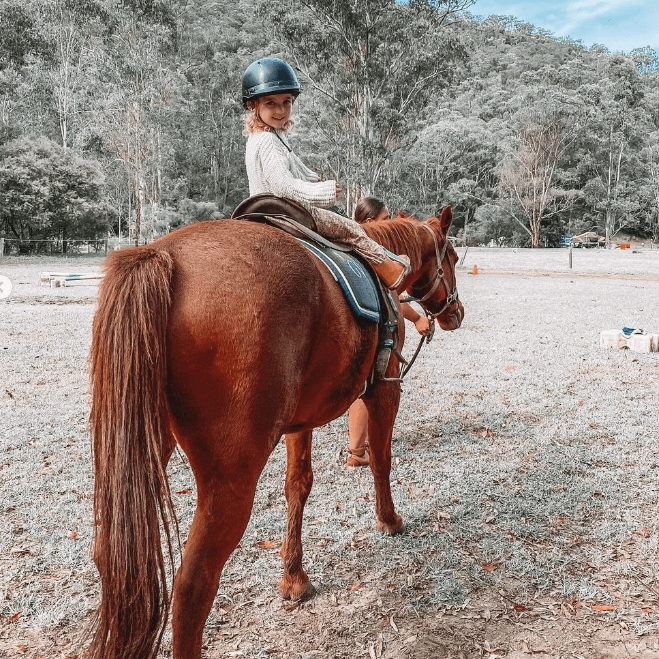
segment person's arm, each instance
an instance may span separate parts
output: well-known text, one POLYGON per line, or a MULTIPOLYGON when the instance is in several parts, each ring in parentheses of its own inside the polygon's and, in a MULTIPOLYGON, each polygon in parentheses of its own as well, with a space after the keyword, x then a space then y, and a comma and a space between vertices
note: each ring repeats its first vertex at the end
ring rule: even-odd
POLYGON ((270 191, 273 194, 316 206, 329 206, 335 203, 336 197, 336 184, 335 180, 311 182, 300 179, 294 178, 288 168, 287 152, 285 147, 279 141, 276 135, 269 133, 265 133, 262 139, 258 153, 261 161, 263 173, 270 191))
POLYGON ((421 335, 428 335, 431 327, 428 318, 417 313, 410 304, 404 303, 401 306, 401 310, 404 318, 414 323, 417 330, 421 335))

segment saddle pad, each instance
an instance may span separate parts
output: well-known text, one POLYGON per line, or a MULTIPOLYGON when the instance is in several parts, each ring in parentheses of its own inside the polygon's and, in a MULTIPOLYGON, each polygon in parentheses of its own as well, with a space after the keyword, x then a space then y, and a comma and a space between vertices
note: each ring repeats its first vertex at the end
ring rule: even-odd
POLYGON ((335 250, 318 244, 314 244, 300 238, 295 239, 325 264, 341 287, 351 308, 356 315, 376 323, 380 321, 380 303, 377 286, 365 265, 355 256, 349 252, 335 250))

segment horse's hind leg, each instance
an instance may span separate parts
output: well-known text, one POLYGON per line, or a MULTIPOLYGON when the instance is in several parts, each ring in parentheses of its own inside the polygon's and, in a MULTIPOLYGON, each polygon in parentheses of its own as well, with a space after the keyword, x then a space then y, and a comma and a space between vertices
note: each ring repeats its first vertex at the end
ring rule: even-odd
POLYGON ((249 521, 257 482, 268 456, 267 452, 258 455, 254 452, 248 456, 235 456, 232 460, 209 461, 201 467, 198 463, 193 465, 198 488, 198 502, 180 566, 174 582, 172 619, 173 641, 173 655, 175 659, 199 659, 201 655, 203 629, 217 591, 222 570, 226 561, 239 542, 249 521))
POLYGON ((302 565, 302 544, 301 535, 303 510, 313 483, 313 474, 311 464, 311 445, 312 431, 286 435, 287 465, 285 492, 287 501, 288 513, 286 537, 281 548, 281 554, 284 566, 284 574, 279 587, 283 599, 302 600, 313 595, 314 590, 302 565))
POLYGON ((376 502, 376 513, 378 521, 378 528, 392 535, 400 531, 403 526, 402 518, 395 512, 390 485, 391 457, 391 442, 394 424, 400 398, 400 390, 397 383, 386 383, 382 382, 377 385, 363 398, 368 411, 368 435, 370 450, 370 465, 374 478, 376 502))

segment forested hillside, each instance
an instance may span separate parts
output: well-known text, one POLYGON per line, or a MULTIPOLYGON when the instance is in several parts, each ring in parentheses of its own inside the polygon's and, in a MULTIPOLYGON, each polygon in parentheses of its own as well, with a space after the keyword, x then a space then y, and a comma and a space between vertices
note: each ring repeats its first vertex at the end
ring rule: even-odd
POLYGON ((296 124, 291 138, 300 156, 325 177, 339 179, 348 193, 344 202, 349 212, 362 194, 378 194, 392 207, 426 216, 451 202, 456 216, 454 230, 470 244, 555 245, 560 235, 595 230, 613 239, 618 232, 659 240, 659 62, 650 48, 624 55, 558 38, 510 17, 481 17, 473 0, 411 0, 406 5, 389 0, 85 0, 0 0, 0 237, 26 240, 92 238, 109 232, 145 241, 188 222, 227 215, 248 194, 244 160, 243 111, 240 98, 241 73, 256 57, 274 55, 286 58, 297 70, 304 90, 296 105, 296 124))

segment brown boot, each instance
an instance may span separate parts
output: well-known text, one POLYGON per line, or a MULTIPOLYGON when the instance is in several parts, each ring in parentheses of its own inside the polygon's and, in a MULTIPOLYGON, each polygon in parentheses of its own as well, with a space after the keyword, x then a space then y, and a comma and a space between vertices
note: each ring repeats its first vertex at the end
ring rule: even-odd
POLYGON ((359 449, 353 449, 355 450, 348 449, 349 455, 346 461, 346 465, 349 467, 357 467, 368 466, 370 460, 368 443, 365 446, 359 449))
POLYGON ((383 263, 377 264, 370 263, 378 276, 390 290, 395 290, 409 273, 411 269, 409 258, 405 255, 395 256, 392 258, 388 258, 383 263))

